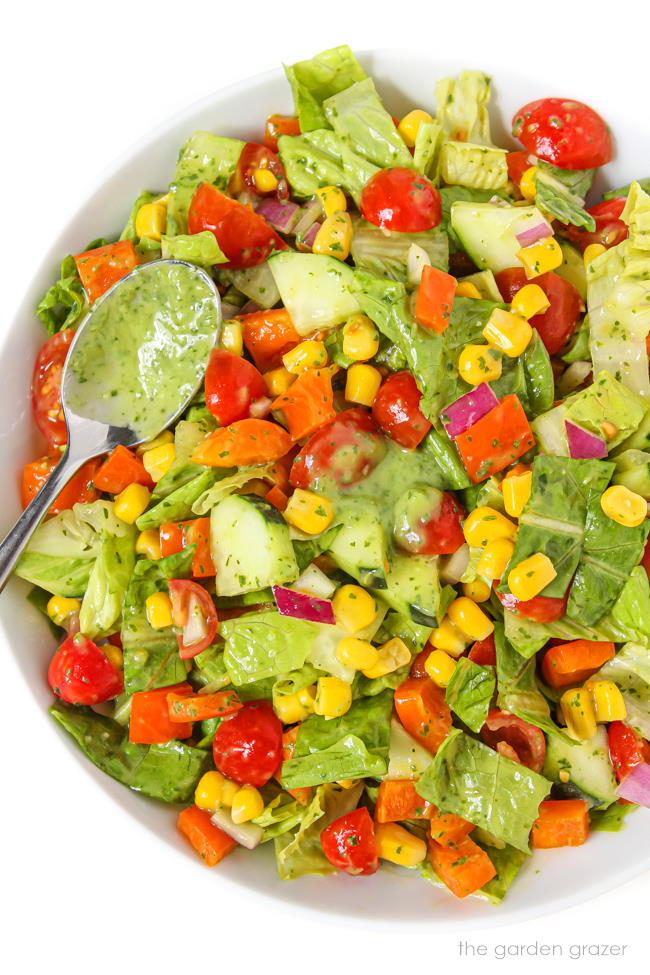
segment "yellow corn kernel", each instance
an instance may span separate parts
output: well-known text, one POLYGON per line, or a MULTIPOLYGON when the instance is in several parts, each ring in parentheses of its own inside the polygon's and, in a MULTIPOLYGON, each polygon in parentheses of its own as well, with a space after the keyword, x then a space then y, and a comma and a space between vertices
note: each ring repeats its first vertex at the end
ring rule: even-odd
POLYGON ((224 784, 227 780, 219 771, 209 771, 202 776, 197 785, 194 796, 194 801, 196 806, 207 811, 214 811, 220 804, 224 784))
POLYGON ((470 599, 463 596, 456 599, 451 603, 448 609, 448 616, 457 628, 468 638, 475 641, 485 639, 494 631, 494 622, 470 599))
POLYGON ((605 420, 600 423, 600 429, 604 439, 608 442, 610 442, 615 438, 619 431, 618 427, 610 421, 605 420))
POLYGON ((304 708, 311 713, 313 713, 316 694, 316 685, 310 685, 297 692, 299 701, 304 708))
POLYGON ((555 237, 549 237, 527 247, 521 249, 517 252, 517 256, 524 267, 527 278, 531 279, 561 266, 563 259, 563 253, 555 237))
POLYGON ((317 692, 314 707, 315 713, 328 719, 339 717, 346 713, 350 708, 352 701, 352 694, 351 685, 334 676, 320 677, 317 684, 317 692))
POLYGON ((235 796, 241 788, 240 784, 226 778, 224 778, 221 794, 219 801, 219 806, 231 807, 235 796))
POLYGON ((313 492, 298 488, 292 495, 283 514, 285 521, 309 535, 319 534, 330 526, 334 516, 334 506, 330 500, 313 492))
POLYGON ((349 779, 339 780, 335 783, 345 790, 349 790, 355 786, 359 780, 355 779, 347 778, 349 779))
POLYGON ((168 594, 164 592, 157 592, 147 597, 145 603, 145 609, 147 621, 151 627, 157 630, 166 628, 172 625, 173 622, 171 600, 168 594))
POLYGON ((597 723, 598 722, 624 721, 627 715, 627 709, 623 695, 616 684, 608 680, 590 680, 585 683, 584 688, 590 695, 597 723))
POLYGON ((545 554, 538 552, 523 560, 508 573, 508 586, 513 596, 520 601, 526 601, 538 595, 556 578, 557 574, 552 562, 545 554))
POLYGON ((465 539, 470 546, 483 548, 492 540, 503 538, 514 540, 517 532, 517 526, 500 512, 493 508, 486 506, 479 506, 469 514, 463 525, 463 531, 465 539))
POLYGON ((350 634, 356 633, 366 628, 376 619, 377 607, 375 600, 366 590, 359 586, 351 584, 347 584, 340 587, 333 596, 332 605, 337 625, 350 634))
POLYGON ((482 295, 474 283, 470 282, 458 282, 455 293, 456 297, 460 297, 476 299, 481 299, 482 295))
POLYGON ((475 580, 462 584, 463 594, 477 603, 481 603, 486 601, 490 598, 491 592, 491 587, 483 579, 477 578, 475 580))
POLYGON ((425 860, 427 853, 427 846, 424 840, 414 835, 397 823, 390 822, 377 824, 375 828, 378 856, 382 859, 401 866, 408 867, 416 866, 425 860))
POLYGON ((308 708, 303 702, 307 699, 298 692, 291 694, 277 694, 273 692, 273 708, 278 718, 285 724, 292 724, 305 720, 313 710, 313 706, 308 708))
POLYGON ((312 246, 313 253, 334 257, 342 261, 346 260, 349 255, 352 236, 352 222, 349 214, 345 211, 336 211, 326 218, 317 233, 312 246))
POLYGON ((532 470, 521 474, 507 476, 502 480, 501 485, 505 510, 512 517, 519 518, 530 496, 532 488, 532 470))
POLYGON ((279 181, 276 175, 268 168, 262 167, 258 167, 253 172, 253 180, 256 190, 260 193, 273 193, 278 187, 279 181))
POLYGON ((484 338, 492 345, 510 358, 515 358, 522 354, 529 344, 533 333, 533 329, 525 318, 499 308, 494 308, 482 333, 484 338))
POLYGON ((577 740, 589 740, 596 734, 597 728, 595 713, 589 692, 583 688, 573 688, 564 692, 560 699, 560 708, 570 736, 577 740))
POLYGON ((81 603, 78 599, 59 596, 52 596, 48 601, 46 609, 48 617, 58 626, 63 626, 66 621, 71 614, 79 611, 81 607, 81 603))
POLYGON ((375 356, 379 348, 379 339, 378 332, 373 322, 366 315, 358 315, 348 320, 343 327, 342 338, 342 351, 344 356, 356 362, 365 361, 375 356))
POLYGON ((296 379, 296 375, 290 372, 284 367, 279 367, 264 373, 263 378, 270 395, 276 397, 285 392, 296 379))
POLYGON ((372 406, 382 381, 382 376, 378 369, 366 363, 355 363, 348 368, 346 378, 345 399, 350 402, 366 406, 372 406))
POLYGON ((635 527, 641 525, 647 516, 648 508, 646 500, 641 496, 622 485, 615 485, 606 489, 600 499, 601 507, 605 515, 617 523, 626 527, 635 527))
POLYGON ((501 579, 506 567, 512 556, 514 549, 514 543, 509 539, 501 538, 490 541, 483 550, 477 564, 477 570, 480 575, 490 580, 501 579))
POLYGON ((328 356, 327 351, 323 342, 314 340, 305 340, 297 345, 282 357, 284 367, 292 374, 299 374, 310 368, 319 368, 325 366, 328 361, 328 356))
POLYGON ((120 648, 109 643, 107 643, 102 645, 102 650, 107 658, 113 665, 117 669, 122 669, 124 664, 123 652, 120 648))
POLYGON ((443 651, 453 657, 458 657, 462 655, 469 642, 459 628, 446 616, 437 628, 434 629, 429 639, 429 643, 433 648, 443 651))
POLYGON ((501 375, 502 369, 501 356, 500 352, 488 345, 468 344, 463 348, 458 361, 458 371, 461 378, 471 385, 476 386, 484 382, 496 381, 501 375))
POLYGON ((519 185, 520 191, 525 200, 534 201, 536 194, 536 177, 538 169, 536 166, 531 166, 523 172, 519 185))
POLYGON ((128 524, 134 524, 136 520, 146 509, 149 503, 151 497, 151 493, 145 486, 137 484, 131 484, 123 491, 115 497, 114 510, 115 515, 121 520, 128 524))
POLYGON ((144 556, 150 560, 157 560, 161 558, 161 548, 159 531, 151 529, 141 532, 136 540, 135 549, 136 553, 144 556))
POLYGON ((512 298, 511 307, 512 312, 528 320, 533 317, 546 311, 550 306, 550 302, 546 294, 540 286, 535 284, 527 284, 518 290, 512 298))
POLYGON ((144 466, 152 480, 156 483, 168 472, 176 457, 176 449, 174 443, 168 443, 154 448, 147 451, 142 455, 142 461, 144 466))
POLYGON ((375 665, 363 669, 364 676, 370 679, 380 678, 396 671, 410 663, 411 657, 411 651, 401 638, 395 637, 378 647, 378 659, 375 665))
POLYGON ((331 216, 338 211, 346 211, 347 207, 347 202, 344 192, 337 186, 329 185, 318 189, 315 195, 320 202, 323 210, 324 215, 326 218, 331 216))
POLYGON ((425 111, 420 109, 415 109, 406 114, 398 124, 397 129, 402 138, 408 147, 414 147, 420 126, 424 123, 431 123, 433 120, 431 115, 425 111))
POLYGON ((455 670, 456 664, 454 660, 444 651, 440 649, 436 649, 430 653, 425 662, 424 666, 427 673, 432 680, 440 687, 446 687, 451 679, 455 670))
POLYGON ((138 210, 135 221, 135 229, 136 235, 140 238, 148 238, 156 241, 160 241, 162 236, 165 232, 167 220, 167 204, 160 201, 156 201, 142 206, 138 210))
POLYGON ((170 430, 164 430, 155 438, 140 445, 136 449, 136 453, 141 457, 145 453, 154 448, 167 444, 174 443, 174 436, 170 430))
POLYGON ((588 245, 585 249, 583 255, 584 266, 586 267, 596 258, 605 253, 607 249, 604 245, 598 243, 594 243, 588 245))
POLYGON ((239 356, 243 355, 243 332, 241 323, 236 320, 228 320, 223 323, 220 335, 219 344, 221 348, 239 356))
POLYGON ((359 671, 364 671, 372 668, 378 664, 379 660, 379 652, 370 642, 352 637, 346 637, 339 642, 336 648, 335 655, 338 661, 344 665, 359 671))
POLYGON ((232 799, 231 816, 234 824, 241 824, 252 820, 261 815, 264 810, 264 801, 259 791, 253 785, 243 785, 235 794, 232 799))

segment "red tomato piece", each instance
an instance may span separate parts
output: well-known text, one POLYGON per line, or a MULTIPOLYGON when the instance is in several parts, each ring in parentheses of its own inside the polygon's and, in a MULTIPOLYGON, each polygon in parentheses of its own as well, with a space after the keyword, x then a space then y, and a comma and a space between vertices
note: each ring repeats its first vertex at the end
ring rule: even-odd
POLYGON ((172 608, 172 618, 175 626, 182 628, 182 632, 177 636, 180 659, 188 659, 195 657, 214 642, 218 625, 218 617, 212 598, 202 586, 189 580, 170 580, 168 585, 172 608))
POLYGON ((409 673, 411 677, 424 678, 429 677, 425 668, 426 660, 433 650, 428 644, 412 661, 409 673))
MULTIPOLYGON (((547 272, 534 279, 535 283, 544 291, 550 303, 550 307, 543 313, 530 318, 530 325, 536 329, 550 355, 556 354, 564 347, 576 328, 582 310, 582 302, 578 293, 574 286, 554 272, 547 272)), ((528 282, 523 268, 508 268, 495 275, 496 282, 505 302, 511 302, 516 292, 528 282)))
POLYGON ((132 271, 138 263, 138 258, 132 242, 128 240, 123 240, 76 255, 74 259, 81 281, 89 301, 92 304, 112 286, 132 271))
POLYGON ((259 369, 264 372, 280 367, 282 363, 282 356, 300 342, 301 338, 296 331, 287 310, 283 308, 254 312, 241 317, 244 345, 259 369))
POLYGON ((50 444, 61 445, 67 443, 67 429, 61 405, 61 380, 65 359, 74 335, 73 330, 67 329, 56 334, 46 340, 37 357, 33 373, 31 394, 34 419, 39 430, 50 444))
POLYGON ((372 819, 366 807, 361 807, 341 817, 333 822, 321 832, 321 844, 324 854, 333 866, 353 876, 367 876, 376 872, 379 866, 378 849, 372 819))
POLYGON ((535 164, 530 161, 530 153, 526 150, 520 150, 508 153, 506 158, 508 173, 508 178, 518 186, 519 186, 523 175, 526 170, 535 164))
POLYGON ((48 670, 48 681, 55 695, 71 704, 92 705, 113 699, 123 692, 124 685, 122 672, 115 667, 101 649, 93 642, 78 632, 73 636, 69 636, 57 650, 52 658, 48 670))
POLYGON ((583 251, 591 244, 597 243, 609 248, 615 246, 628 237, 629 229, 627 225, 620 217, 627 201, 625 196, 604 201, 586 209, 595 218, 596 226, 595 231, 589 231, 583 227, 576 227, 569 225, 564 231, 570 240, 583 251))
POLYGON ((278 152, 278 140, 281 135, 297 135, 301 134, 299 119, 295 117, 276 114, 272 114, 266 121, 264 139, 264 144, 274 152, 278 152))
POLYGON ((320 478, 332 477, 341 488, 355 484, 370 474, 386 454, 386 443, 370 413, 362 408, 354 408, 341 413, 330 423, 320 429, 309 439, 295 459, 291 469, 290 482, 294 487, 307 488, 315 486, 320 478))
POLYGON ((559 598, 537 596, 529 600, 523 601, 518 600, 510 593, 500 593, 495 585, 495 591, 504 608, 512 612, 538 622, 552 622, 561 619, 566 613, 568 598, 568 592, 565 597, 559 598))
POLYGON ((609 753, 618 782, 622 781, 634 767, 644 762, 650 762, 650 745, 631 728, 621 721, 613 721, 608 727, 609 753))
POLYGON ((405 550, 413 554, 428 555, 452 554, 465 543, 462 526, 466 513, 450 492, 444 492, 432 487, 424 487, 409 492, 409 498, 396 515, 393 533, 396 543, 405 550))
POLYGON ((189 683, 184 682, 179 684, 162 687, 148 691, 136 692, 132 697, 129 731, 129 741, 133 743, 146 744, 162 744, 177 739, 185 739, 191 737, 193 729, 192 723, 171 722, 169 715, 168 695, 173 693, 177 698, 192 696, 193 690, 189 683))
POLYGON ((214 349, 211 353, 207 368, 205 380, 206 406, 216 418, 220 426, 225 426, 249 416, 250 407, 256 401, 267 396, 267 387, 259 370, 251 363, 243 357, 222 349, 214 349))
POLYGON ((563 169, 580 170, 600 167, 612 159, 613 151, 610 131, 602 117, 583 102, 559 98, 544 98, 526 104, 513 116, 512 133, 527 150, 538 157, 563 169))
POLYGON ((231 180, 229 190, 234 196, 248 189, 259 195, 273 195, 280 199, 287 199, 289 192, 285 170, 275 151, 267 146, 254 143, 247 143, 241 153, 235 173, 231 180), (257 169, 268 170, 276 177, 278 184, 275 189, 268 191, 262 191, 258 188, 255 178, 255 173, 257 169))
POLYGON ((481 666, 496 666, 496 654, 495 643, 493 634, 491 634, 485 639, 474 643, 468 654, 469 659, 481 666))
POLYGON ((395 690, 394 701, 398 717, 405 730, 430 751, 435 754, 450 731, 452 722, 450 709, 445 701, 445 691, 439 687, 428 677, 409 677, 395 690))
POLYGON ((498 744, 504 742, 515 751, 520 763, 537 772, 541 772, 544 764, 546 749, 546 740, 543 732, 538 728, 514 715, 502 710, 495 709, 490 711, 480 733, 483 742, 497 751, 498 744))
POLYGON ((171 522, 160 525, 159 532, 159 536, 161 548, 161 557, 165 557, 171 555, 180 553, 183 549, 185 544, 183 528, 184 523, 178 522, 171 522))
POLYGON ((245 268, 263 264, 273 251, 285 249, 286 245, 266 221, 250 207, 230 198, 208 183, 202 183, 196 191, 190 204, 188 216, 188 233, 194 234, 207 230, 212 232, 228 261, 219 267, 245 268))
POLYGON ((375 421, 386 435, 405 448, 415 449, 431 428, 431 424, 420 410, 419 405, 422 396, 411 373, 407 369, 388 376, 378 391, 372 406, 372 414, 375 421))
POLYGON ((412 169, 404 167, 389 167, 378 172, 368 181, 361 193, 360 208, 364 218, 371 223, 384 229, 405 232, 416 232, 429 230, 440 224, 442 217, 442 209, 440 193, 427 178, 412 169))
POLYGON ((217 729, 213 741, 213 755, 216 768, 229 778, 242 784, 248 784, 258 787, 265 785, 273 776, 282 761, 282 725, 269 701, 260 700, 246 703, 236 714, 223 720, 217 729))
MULTIPOLYGON (((87 503, 93 501, 97 498, 97 493, 93 486, 95 473, 100 465, 98 460, 90 460, 68 482, 49 509, 49 514, 57 514, 64 510, 72 508, 75 503, 87 503)), ((43 457, 24 465, 21 487, 21 499, 23 507, 27 506, 49 477, 59 461, 60 457, 43 457)))

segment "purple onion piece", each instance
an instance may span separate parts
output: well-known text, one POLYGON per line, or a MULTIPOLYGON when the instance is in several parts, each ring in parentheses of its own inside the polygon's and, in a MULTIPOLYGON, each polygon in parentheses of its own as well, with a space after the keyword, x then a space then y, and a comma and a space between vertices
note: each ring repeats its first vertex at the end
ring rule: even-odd
POLYGON ((570 457, 576 459, 599 459, 607 456, 608 452, 607 446, 604 440, 570 421, 565 419, 565 426, 570 457))
POLYGON ((530 246, 540 240, 553 236, 553 231, 551 226, 547 222, 543 222, 527 229, 516 235, 517 240, 523 248, 530 246))
POLYGON ((643 762, 634 767, 619 784, 616 791, 618 796, 636 804, 650 808, 650 764, 643 762))
POLYGON ((279 232, 289 234, 294 230, 302 214, 302 210, 295 204, 291 202, 281 201, 274 199, 264 199, 257 208, 257 213, 263 216, 272 227, 279 232))
POLYGON ((440 415, 441 421, 449 437, 454 438, 458 436, 498 405, 498 398, 487 383, 482 383, 463 395, 444 409, 440 415))
POLYGON ((332 625, 336 623, 331 601, 316 597, 281 586, 274 586, 272 588, 277 607, 280 614, 312 622, 332 625))

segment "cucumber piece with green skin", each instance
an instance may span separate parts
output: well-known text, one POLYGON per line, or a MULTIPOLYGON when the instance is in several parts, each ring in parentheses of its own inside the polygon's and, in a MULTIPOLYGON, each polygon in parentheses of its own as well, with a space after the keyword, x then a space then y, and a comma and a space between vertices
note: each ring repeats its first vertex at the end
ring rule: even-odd
POLYGON ((650 452, 631 449, 618 455, 615 459, 617 468, 612 480, 613 484, 622 485, 646 499, 650 500, 650 452))
POLYGON ((331 328, 345 321, 360 310, 354 292, 356 285, 354 273, 350 267, 336 258, 317 254, 307 254, 283 251, 269 257, 269 265, 283 303, 289 313, 296 331, 301 335, 308 335, 315 331, 331 328))
POLYGON ((516 235, 547 222, 535 206, 521 207, 496 205, 491 203, 476 203, 468 201, 458 201, 452 204, 450 217, 451 225, 466 252, 479 269, 488 269, 497 273, 507 268, 523 266, 517 255, 522 247, 516 235))
POLYGON ((392 608, 401 614, 411 618, 413 622, 425 626, 437 626, 440 606, 440 589, 437 560, 436 556, 407 555, 395 552, 391 556, 391 563, 386 588, 381 590, 375 589, 375 594, 392 608))
POLYGON ((616 792, 617 782, 609 755, 608 737, 604 728, 599 726, 595 736, 591 739, 570 744, 553 735, 547 735, 547 749, 543 775, 552 781, 561 782, 560 772, 569 772, 569 781, 587 797, 592 797, 593 806, 606 806, 618 800, 616 792))
POLYGON ((495 280, 493 272, 487 269, 472 274, 459 279, 459 285, 464 283, 473 284, 479 292, 482 299, 502 303, 503 299, 495 280))
POLYGON ((373 509, 372 503, 363 507, 357 506, 346 512, 344 525, 332 543, 329 550, 337 565, 359 582, 362 586, 383 591, 386 587, 386 566, 388 555, 388 545, 385 531, 377 511, 373 509))
POLYGON ((211 550, 216 572, 216 589, 218 597, 233 596, 295 581, 299 574, 288 526, 277 509, 257 496, 231 495, 220 502, 213 508, 211 516, 211 550))

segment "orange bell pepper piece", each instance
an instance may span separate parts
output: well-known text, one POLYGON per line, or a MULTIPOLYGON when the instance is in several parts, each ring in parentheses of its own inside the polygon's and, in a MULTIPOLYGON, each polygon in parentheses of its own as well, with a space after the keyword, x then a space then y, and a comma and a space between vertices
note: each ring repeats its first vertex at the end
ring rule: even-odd
MULTIPOLYGON (((282 741, 282 753, 283 763, 292 758, 295 751, 295 746, 300 725, 296 725, 290 729, 283 732, 282 741)), ((307 805, 310 799, 311 791, 311 787, 302 787, 291 790, 286 790, 300 805, 307 805)), ((282 786, 281 775, 282 764, 273 778, 282 786)))
POLYGON ((180 697, 190 697, 194 691, 189 683, 184 682, 179 684, 133 694, 129 730, 129 742, 144 744, 161 744, 176 739, 190 738, 193 730, 191 723, 175 723, 170 721, 167 697, 170 693, 180 697))
POLYGON ((416 321, 422 327, 440 334, 445 331, 449 324, 457 283, 456 278, 432 266, 428 265, 423 268, 421 280, 417 293, 415 312, 416 321))
POLYGON ((332 367, 323 369, 308 369, 301 373, 288 389, 273 402, 271 409, 282 411, 287 422, 291 436, 296 441, 308 436, 327 423, 334 419, 336 415, 333 405, 332 376, 332 367))
POLYGON ((455 847, 441 845, 430 838, 429 843, 429 850, 431 862, 438 877, 456 897, 463 898, 478 890, 495 877, 497 872, 489 856, 468 836, 455 847))
POLYGON ((302 340, 296 331, 287 310, 283 308, 256 312, 240 317, 244 344, 258 369, 263 372, 280 367, 282 363, 282 356, 302 340))
POLYGON ((438 813, 432 817, 430 827, 431 838, 439 844, 446 847, 456 847, 465 840, 471 831, 475 829, 475 825, 467 821, 461 817, 451 813, 438 813))
POLYGON ((84 252, 74 257, 78 273, 89 301, 92 304, 114 284, 133 270, 139 262, 133 244, 130 240, 123 240, 84 252))
POLYGON ((380 785, 375 810, 375 820, 379 823, 394 822, 417 819, 429 819, 437 813, 435 807, 416 793, 416 780, 383 780, 380 785))
POLYGON ((236 692, 229 690, 212 693, 188 696, 172 692, 167 694, 167 701, 169 720, 174 724, 180 724, 206 720, 232 714, 241 709, 242 705, 236 692))
POLYGON ((99 490, 113 494, 119 494, 132 483, 143 485, 149 488, 153 488, 153 482, 140 459, 123 445, 118 445, 109 455, 97 472, 94 478, 94 486, 99 490))
POLYGON ((274 461, 285 455, 293 443, 290 435, 279 425, 266 420, 249 418, 237 421, 229 426, 213 431, 198 447, 190 459, 195 463, 210 467, 229 467, 252 466, 274 461))
POLYGON ((538 849, 547 849, 568 846, 578 846, 584 844, 588 838, 590 829, 587 803, 583 800, 577 799, 547 800, 540 803, 538 819, 533 823, 531 834, 532 847, 538 849))
POLYGON ((608 660, 612 659, 615 654, 614 642, 600 641, 591 641, 580 639, 552 647, 544 655, 541 668, 544 679, 549 686, 555 689, 581 684, 591 676, 608 660))
POLYGON ((452 725, 451 712, 445 701, 445 691, 439 687, 428 677, 408 677, 395 691, 394 700, 398 718, 407 732, 434 754, 448 735, 452 725))
POLYGON ((207 866, 211 867, 217 864, 238 845, 231 837, 212 823, 209 813, 193 805, 181 811, 178 816, 177 827, 181 833, 185 836, 207 866))

